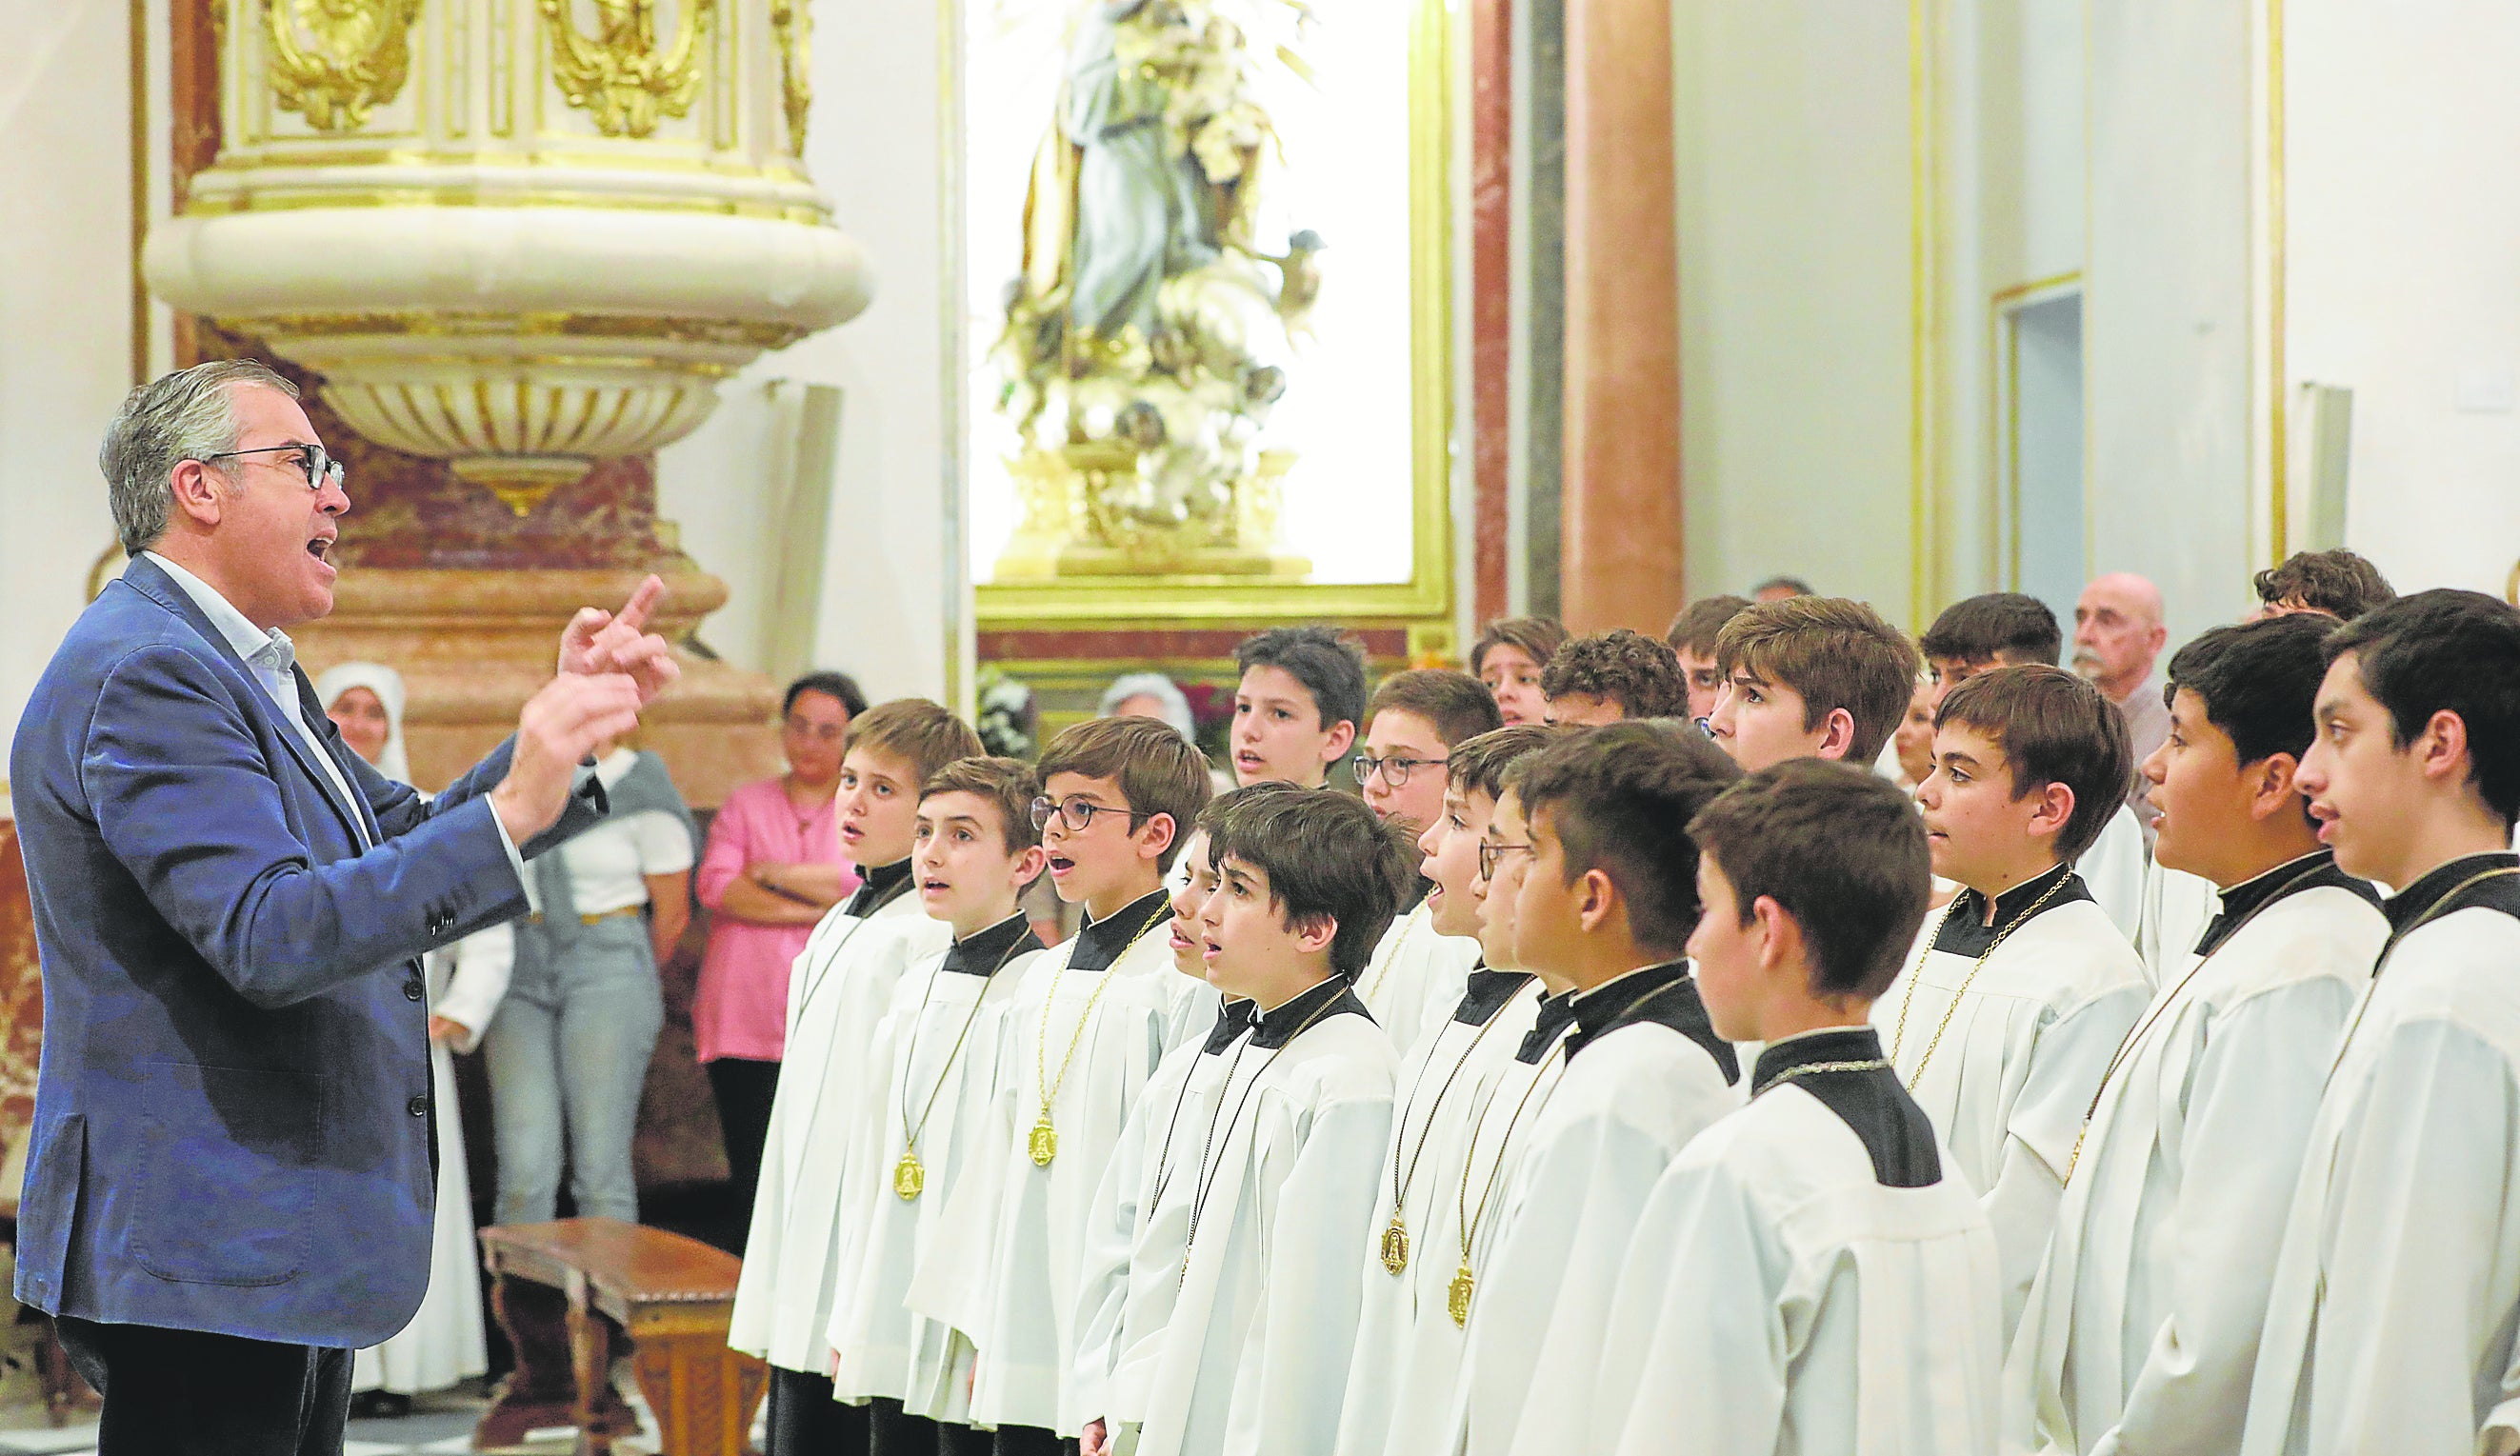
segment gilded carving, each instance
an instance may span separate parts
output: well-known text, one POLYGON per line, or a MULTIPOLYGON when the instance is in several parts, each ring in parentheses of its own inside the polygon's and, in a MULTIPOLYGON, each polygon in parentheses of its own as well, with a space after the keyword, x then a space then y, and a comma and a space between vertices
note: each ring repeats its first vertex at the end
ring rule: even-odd
POLYGON ((810 69, 812 21, 804 0, 771 0, 770 24, 780 52, 784 108, 788 149, 797 158, 803 156, 812 93, 810 69))
POLYGON ((612 137, 647 138, 661 118, 686 116, 698 91, 701 70, 699 43, 715 0, 683 0, 678 29, 672 45, 660 52, 657 47, 654 0, 594 0, 599 19, 595 36, 580 33, 569 11, 570 0, 538 0, 538 7, 550 34, 554 73, 569 106, 590 111, 600 132, 612 137))
POLYGON ((273 96, 284 109, 299 111, 316 130, 332 133, 351 131, 365 124, 375 107, 393 101, 407 82, 410 66, 409 33, 422 9, 423 0, 261 0, 269 50, 268 67, 273 96))

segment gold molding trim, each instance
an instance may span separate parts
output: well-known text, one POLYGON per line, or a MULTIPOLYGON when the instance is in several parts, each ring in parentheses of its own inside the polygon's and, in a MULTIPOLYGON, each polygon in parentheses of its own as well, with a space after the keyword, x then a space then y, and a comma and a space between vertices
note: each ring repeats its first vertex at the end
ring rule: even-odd
POLYGON ((1941 323, 1938 217, 1941 196, 1935 0, 1909 0, 1910 157, 1911 222, 1910 616, 1914 629, 1923 630, 1940 591, 1941 562, 1940 520, 1935 507, 1938 489, 1936 419, 1939 391, 1937 357, 1941 323))
POLYGON ((537 312, 471 315, 425 310, 382 310, 366 312, 271 314, 221 320, 221 326, 298 338, 383 335, 459 338, 472 336, 640 339, 773 350, 794 343, 810 331, 788 325, 669 316, 537 312))
POLYGON ((353 190, 331 188, 296 191, 261 190, 240 198, 196 199, 186 209, 187 216, 216 216, 247 212, 399 207, 533 207, 581 208, 611 212, 661 212, 766 219, 820 227, 831 221, 823 208, 700 197, 638 196, 553 189, 485 191, 469 185, 442 188, 385 187, 353 190))
POLYGON ((644 139, 653 132, 660 119, 686 117, 698 92, 702 70, 697 45, 707 29, 716 0, 684 0, 677 32, 670 47, 658 52, 654 30, 655 0, 596 0, 600 29, 592 40, 577 29, 566 0, 537 0, 549 38, 552 73, 569 107, 588 111, 598 129, 607 136, 644 139))
POLYGON ((361 128, 375 108, 395 100, 409 80, 411 57, 409 34, 421 12, 423 0, 261 0, 271 96, 283 110, 298 111, 316 130, 335 134, 361 128), (306 29, 313 47, 300 45, 298 27, 306 29))
POLYGON ((1246 578, 1190 576, 1070 578, 1056 586, 980 584, 974 590, 976 623, 984 631, 1070 625, 1081 623, 1248 622, 1255 625, 1333 619, 1393 624, 1452 620, 1454 593, 1451 501, 1454 390, 1452 146, 1454 31, 1466 20, 1444 0, 1415 0, 1411 3, 1409 79, 1412 395, 1412 563, 1408 581, 1376 584, 1263 583, 1246 578))
POLYGON ((769 22, 779 53, 782 82, 782 99, 788 153, 799 159, 803 158, 812 95, 810 71, 812 20, 807 0, 771 0, 769 22))
MULTIPOLYGON (((1988 327, 1988 376, 2002 387, 1988 390, 1988 456, 1997 473, 1994 494, 2002 507, 1996 526, 1996 554, 2004 563, 2001 576, 2006 591, 2021 591, 2021 546, 2019 353, 2007 327, 2014 309, 2071 288, 2079 293, 2084 275, 2079 268, 1995 289, 1989 296, 1988 327)), ((2089 491, 2088 451, 2084 463, 2085 494, 2089 491)), ((2087 533, 2086 555, 2091 550, 2087 533)))
POLYGON ((2270 264, 2268 286, 2270 526, 2270 566, 2280 565, 2289 552, 2288 387, 2285 331, 2287 302, 2285 156, 2286 151, 2284 31, 2286 0, 2268 0, 2268 46, 2266 206, 2270 264))

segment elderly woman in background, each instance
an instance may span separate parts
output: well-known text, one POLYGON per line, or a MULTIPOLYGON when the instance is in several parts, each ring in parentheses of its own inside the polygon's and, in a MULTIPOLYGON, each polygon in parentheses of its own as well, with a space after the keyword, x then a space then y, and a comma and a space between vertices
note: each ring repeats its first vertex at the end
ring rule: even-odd
POLYGON ((696 876, 698 897, 713 915, 694 1006, 697 1056, 708 1073, 727 1150, 731 1181, 743 1208, 734 1227, 746 1229, 784 1046, 789 967, 820 919, 857 887, 859 875, 839 852, 834 799, 847 725, 868 706, 858 684, 842 673, 813 673, 790 684, 785 696, 782 735, 788 772, 732 790, 713 822, 696 876))
MULTIPOLYGON (((408 1327, 378 1347, 357 1351, 353 1366, 354 1409, 363 1416, 406 1412, 413 1394, 447 1389, 488 1370, 470 1189, 451 1050, 469 1052, 477 1044, 507 989, 516 949, 512 926, 492 926, 426 957, 438 1179, 430 1277, 421 1305, 408 1327)), ((328 670, 316 683, 317 696, 349 748, 389 779, 411 781, 401 723, 406 697, 403 680, 391 667, 356 661, 328 670)))
POLYGON ((1196 741, 1196 728, 1192 711, 1184 693, 1172 680, 1159 672, 1129 673, 1113 681, 1101 697, 1097 717, 1146 717, 1168 723, 1187 739, 1196 741))
POLYGON ((508 994, 482 1044, 490 1078, 498 1170, 496 1220, 505 1225, 553 1219, 564 1168, 577 1215, 637 1221, 632 1149, 641 1091, 665 1012, 658 973, 689 923, 698 830, 661 759, 616 742, 600 747, 594 772, 608 794, 610 812, 602 823, 529 862, 524 884, 534 911, 516 928, 517 957, 508 994))

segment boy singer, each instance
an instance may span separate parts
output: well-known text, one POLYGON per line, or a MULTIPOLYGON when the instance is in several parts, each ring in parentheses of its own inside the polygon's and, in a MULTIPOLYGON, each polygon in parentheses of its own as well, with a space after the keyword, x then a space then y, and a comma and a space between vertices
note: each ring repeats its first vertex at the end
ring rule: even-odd
MULTIPOLYGON (((1462 673, 1429 669, 1397 673, 1379 684, 1368 708, 1368 731, 1353 765, 1363 797, 1378 817, 1417 844, 1435 827, 1447 809, 1447 760, 1461 742, 1503 727, 1493 696, 1477 680, 1462 673)), ((1412 877, 1413 890, 1359 979, 1358 992, 1372 1016, 1404 1053, 1451 1010, 1477 959, 1476 941, 1466 930, 1436 927, 1427 899, 1428 878, 1422 872, 1412 877)))

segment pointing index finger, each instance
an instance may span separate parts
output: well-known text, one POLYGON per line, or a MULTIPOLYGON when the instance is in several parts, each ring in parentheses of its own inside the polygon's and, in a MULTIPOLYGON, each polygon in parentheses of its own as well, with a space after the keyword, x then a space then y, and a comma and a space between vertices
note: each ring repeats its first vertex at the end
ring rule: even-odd
POLYGON ((665 596, 665 587, 659 576, 651 573, 639 584, 624 606, 614 619, 615 624, 627 626, 634 633, 645 633, 651 611, 665 596))

